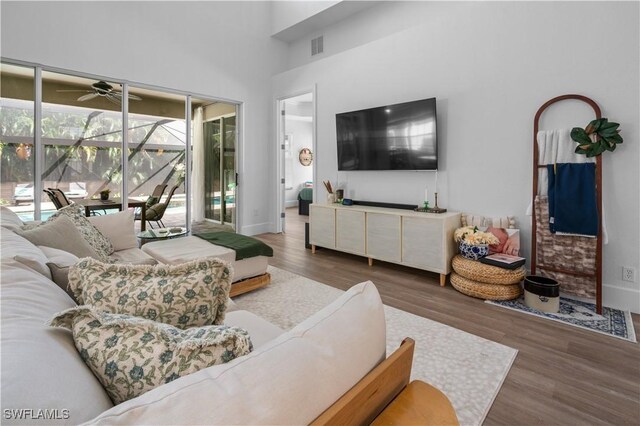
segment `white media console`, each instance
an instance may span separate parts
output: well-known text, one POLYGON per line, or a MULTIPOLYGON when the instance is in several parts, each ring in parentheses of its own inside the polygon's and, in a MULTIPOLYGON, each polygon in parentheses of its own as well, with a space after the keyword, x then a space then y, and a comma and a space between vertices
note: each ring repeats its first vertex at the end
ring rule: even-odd
POLYGON ((456 252, 457 246, 453 239, 453 233, 461 224, 461 213, 447 212, 439 214, 417 212, 410 210, 355 205, 345 206, 338 204, 310 204, 310 243, 314 254, 316 246, 368 257, 370 267, 375 259, 440 273, 440 285, 445 286, 446 277, 451 271, 451 260, 456 252))

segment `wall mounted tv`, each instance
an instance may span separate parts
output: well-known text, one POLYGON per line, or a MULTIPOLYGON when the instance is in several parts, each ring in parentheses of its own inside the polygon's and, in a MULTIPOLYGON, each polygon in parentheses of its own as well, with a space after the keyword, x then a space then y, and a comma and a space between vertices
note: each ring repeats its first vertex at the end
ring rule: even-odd
POLYGON ((383 170, 437 170, 436 98, 431 98, 409 102, 350 112, 336 114, 338 165, 338 171, 383 170))

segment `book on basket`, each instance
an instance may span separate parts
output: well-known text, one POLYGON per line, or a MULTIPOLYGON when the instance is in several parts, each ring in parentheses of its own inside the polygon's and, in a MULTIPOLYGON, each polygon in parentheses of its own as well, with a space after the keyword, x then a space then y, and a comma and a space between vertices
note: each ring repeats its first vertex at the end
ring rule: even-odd
POLYGON ((508 269, 515 269, 525 264, 526 259, 522 257, 510 255, 502 253, 497 253, 495 254, 489 255, 480 259, 480 262, 486 264, 503 268, 508 269))

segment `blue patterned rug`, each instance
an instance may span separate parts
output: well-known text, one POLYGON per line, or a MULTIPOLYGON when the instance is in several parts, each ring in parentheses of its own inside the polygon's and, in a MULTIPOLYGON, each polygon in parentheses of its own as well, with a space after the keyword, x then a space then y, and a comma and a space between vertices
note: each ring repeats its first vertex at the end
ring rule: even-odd
POLYGON ((564 323, 599 333, 608 335, 636 343, 637 341, 632 319, 630 312, 612 308, 604 307, 602 315, 597 314, 594 304, 580 301, 564 297, 560 297, 560 313, 547 313, 528 307, 524 304, 524 296, 518 299, 507 301, 484 301, 487 303, 564 323))

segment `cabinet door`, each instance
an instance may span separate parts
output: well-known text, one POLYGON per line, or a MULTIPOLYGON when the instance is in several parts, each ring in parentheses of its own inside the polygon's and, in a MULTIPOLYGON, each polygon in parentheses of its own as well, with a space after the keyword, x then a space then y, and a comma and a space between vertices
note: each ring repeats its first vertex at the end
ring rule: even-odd
POLYGON ((367 223, 366 230, 367 234, 366 247, 367 245, 366 253, 368 257, 395 262, 401 262, 401 217, 398 215, 374 213, 367 213, 366 217, 367 223))
POLYGON ((361 211, 355 211, 343 209, 336 209, 336 248, 340 250, 356 254, 365 254, 365 213, 361 211))
POLYGON ((402 217, 402 263, 411 266, 436 272, 444 272, 446 269, 443 263, 443 238, 442 221, 437 219, 408 217, 402 217))
POLYGON ((335 248, 335 209, 311 204, 310 207, 310 244, 328 248, 335 248))

